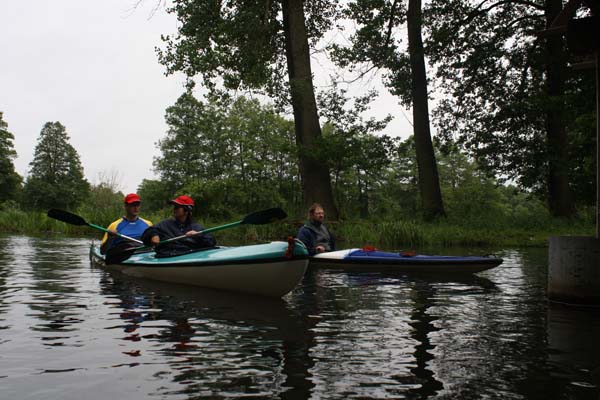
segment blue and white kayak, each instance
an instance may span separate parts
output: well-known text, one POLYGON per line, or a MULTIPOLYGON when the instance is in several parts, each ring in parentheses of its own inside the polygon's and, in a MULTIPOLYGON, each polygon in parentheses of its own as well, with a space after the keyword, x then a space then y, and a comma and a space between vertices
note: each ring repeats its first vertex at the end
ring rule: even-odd
POLYGON ((489 256, 455 256, 423 255, 406 252, 395 253, 376 250, 367 250, 354 248, 350 249, 317 254, 310 258, 310 268, 323 268, 340 269, 345 271, 362 272, 391 272, 395 271, 402 272, 455 273, 475 273, 493 268, 501 264, 503 259, 489 256))
POLYGON ((134 254, 119 264, 105 265, 104 256, 100 254, 98 246, 92 245, 90 249, 90 258, 93 265, 111 271, 117 271, 129 276, 167 282, 192 285, 209 288, 269 296, 281 297, 295 288, 304 275, 308 264, 308 253, 304 245, 297 240, 289 243, 281 241, 264 244, 234 247, 223 247, 207 249, 178 256, 157 258, 153 251, 134 254))

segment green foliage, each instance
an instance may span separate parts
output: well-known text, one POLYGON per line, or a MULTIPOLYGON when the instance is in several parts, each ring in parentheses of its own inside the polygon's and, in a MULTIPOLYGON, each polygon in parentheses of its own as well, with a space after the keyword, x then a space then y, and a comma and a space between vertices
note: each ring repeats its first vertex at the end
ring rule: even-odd
MULTIPOLYGON (((179 194, 190 194, 197 202, 196 214, 198 218, 217 221, 230 220, 256 210, 276 206, 283 207, 290 214, 304 217, 305 211, 301 206, 300 185, 291 122, 280 117, 269 107, 244 98, 224 101, 214 97, 202 103, 186 92, 168 112, 169 130, 166 138, 160 142, 161 155, 154 161, 160 181, 144 181, 138 190, 144 201, 144 212, 161 212, 168 200, 179 194)), ((325 124, 321 150, 311 156, 324 158, 333 173, 334 193, 346 219, 364 218, 384 221, 413 220, 421 213, 417 181, 417 169, 413 137, 404 141, 375 135, 388 121, 363 120, 360 116, 369 104, 370 94, 350 104, 342 91, 332 90, 320 98, 325 124)), ((450 223, 460 225, 487 219, 487 225, 505 228, 509 221, 532 225, 539 216, 546 218, 544 205, 530 193, 501 184, 480 169, 478 163, 453 143, 435 141, 436 157, 439 161, 440 180, 447 207, 450 223)))
MULTIPOLYGON (((191 77, 201 74, 205 87, 214 89, 219 81, 226 89, 264 89, 283 104, 289 101, 284 86, 287 74, 286 44, 282 12, 282 2, 261 0, 257 1, 201 2, 190 0, 176 0, 168 11, 176 15, 180 25, 177 36, 162 36, 167 47, 158 50, 159 61, 166 66, 168 74, 180 71, 191 77)), ((310 43, 315 44, 331 26, 337 15, 337 3, 325 0, 305 0, 303 3, 307 33, 310 43)))
POLYGON ((113 221, 124 214, 123 205, 123 201, 124 195, 120 192, 114 192, 114 189, 102 181, 97 185, 93 185, 90 190, 88 196, 78 209, 78 213, 85 215, 94 223, 101 226, 107 226, 113 221))
POLYGON ((174 37, 164 36, 163 39, 166 43, 166 49, 158 51, 160 62, 167 66, 168 73, 182 71, 191 77, 199 74, 203 75, 205 85, 214 89, 216 77, 222 78, 225 87, 237 89, 243 84, 249 87, 259 87, 265 84, 274 76, 282 78, 281 66, 285 65, 284 60, 283 41, 279 35, 282 29, 281 21, 277 17, 280 12, 280 2, 249 2, 233 1, 226 5, 219 2, 197 2, 186 0, 177 0, 168 11, 176 15, 181 24, 178 35, 174 37))
POLYGON ((394 95, 398 96, 402 104, 408 106, 412 105, 411 88, 412 78, 408 52, 399 32, 406 22, 406 2, 387 0, 354 0, 347 3, 343 11, 343 16, 353 22, 352 27, 353 31, 348 36, 348 45, 333 43, 330 47, 332 58, 341 67, 347 68, 362 75, 374 69, 383 70, 383 82, 394 95))
POLYGON ((222 218, 238 213, 246 213, 275 205, 291 208, 297 207, 300 195, 299 178, 292 123, 276 114, 270 107, 262 106, 258 101, 241 98, 231 101, 210 97, 207 102, 198 101, 189 93, 185 93, 167 110, 168 136, 158 143, 162 154, 155 158, 154 166, 161 178, 161 183, 146 182, 139 188, 144 201, 156 199, 161 191, 164 200, 176 194, 188 194, 201 204, 196 210, 200 215, 222 218))
POLYGON ((73 235, 82 235, 89 234, 89 228, 85 229, 78 226, 69 225, 47 217, 46 212, 29 210, 27 211, 19 209, 14 203, 12 206, 0 208, 0 231, 21 234, 36 234, 59 233, 73 235))
MULTIPOLYGON (((544 93, 544 41, 533 34, 544 27, 543 2, 497 2, 488 4, 466 0, 434 1, 427 3, 425 26, 429 58, 436 67, 438 88, 444 93, 435 114, 441 141, 433 141, 448 220, 427 224, 421 223, 414 138, 402 141, 378 134, 390 120, 362 119, 374 95, 370 93, 349 103, 345 92, 335 87, 317 99, 324 130, 311 153, 297 150, 303 136, 294 137, 294 124, 257 100, 211 95, 201 102, 188 91, 166 110, 167 134, 158 144, 160 154, 153 163, 160 180, 144 180, 138 189, 143 201, 143 217, 157 221, 170 215, 166 201, 181 193, 191 195, 198 204, 194 215, 208 227, 231 222, 252 211, 279 205, 293 216, 304 216, 298 158, 325 163, 331 172, 335 198, 341 210, 342 220, 331 225, 345 244, 372 244, 387 248, 433 244, 485 245, 494 243, 541 244, 549 234, 590 232, 593 216, 586 207, 594 203, 595 187, 594 133, 595 127, 593 73, 566 73, 564 97, 551 99, 544 93), (549 156, 544 131, 544 113, 565 103, 562 115, 570 138, 569 149, 573 166, 569 171, 584 219, 560 220, 551 218, 539 195, 545 192, 549 156)), ((170 73, 181 70, 190 76, 201 74, 208 88, 263 89, 283 104, 289 101, 284 85, 287 61, 282 2, 253 1, 207 2, 175 0, 171 9, 181 22, 178 36, 164 38, 167 47, 158 54, 170 73)), ((376 69, 384 71, 384 84, 406 104, 412 103, 410 69, 401 34, 406 18, 405 3, 391 0, 355 0, 343 3, 313 0, 303 2, 310 45, 322 38, 344 5, 345 17, 357 22, 347 47, 335 45, 330 49, 339 65, 359 73, 376 69)), ((57 122, 43 126, 23 195, 23 207, 42 209, 54 207, 76 210, 91 222, 106 225, 122 213, 122 193, 103 183, 89 189, 76 151, 69 145, 64 126, 57 122)), ((49 220, 42 213, 22 211, 14 201, 21 180, 12 167, 14 138, 0 114, 0 228, 15 232, 43 230, 92 235, 98 233, 49 220)), ((294 222, 260 227, 246 227, 218 234, 224 243, 240 244, 259 240, 280 239, 297 232, 294 222)))
POLYGON ((81 163, 77 152, 68 142, 69 138, 63 125, 58 122, 47 122, 42 129, 34 153, 34 158, 30 165, 31 169, 24 188, 24 207, 42 210, 50 208, 75 209, 89 194, 89 183, 85 180, 81 163))
POLYGON ((190 92, 186 92, 178 98, 175 104, 167 108, 165 118, 166 122, 169 127, 166 137, 158 142, 158 146, 161 152, 161 156, 154 159, 155 170, 160 173, 162 180, 181 185, 186 181, 203 179, 211 172, 211 167, 217 169, 216 173, 223 169, 222 165, 217 165, 218 159, 209 168, 206 157, 210 157, 217 146, 215 142, 219 134, 222 117, 218 101, 212 101, 207 104, 197 101, 190 92))
POLYGON ((568 146, 570 179, 579 204, 590 204, 594 201, 592 190, 594 155, 589 146, 593 141, 593 131, 590 127, 589 118, 594 112, 594 91, 593 74, 567 69, 558 84, 564 86, 565 94, 549 96, 547 92, 548 38, 537 35, 546 27, 550 2, 498 2, 485 4, 479 1, 459 0, 429 2, 426 13, 430 32, 427 43, 429 59, 435 65, 442 99, 434 114, 439 133, 442 137, 458 141, 478 162, 479 167, 491 174, 511 179, 524 189, 537 193, 540 198, 546 197, 548 192, 548 165, 555 150, 548 144, 546 136, 546 114, 559 115, 571 140, 568 146))
MULTIPOLYGON (((321 135, 317 111, 314 105, 314 92, 311 69, 310 51, 329 29, 336 18, 337 2, 315 0, 274 2, 265 0, 251 1, 236 0, 225 2, 199 2, 191 0, 176 0, 169 12, 176 14, 181 24, 176 37, 163 37, 167 48, 159 51, 159 61, 167 66, 167 73, 182 71, 189 77, 201 75, 203 84, 214 94, 220 88, 239 90, 248 89, 266 93, 278 101, 280 106, 292 105, 295 121, 296 142, 299 149, 312 148, 314 143, 321 135)), ((326 166, 307 157, 305 152, 300 152, 298 156, 301 166, 303 200, 307 202, 319 200, 337 215, 337 208, 334 203, 329 176, 326 166)))
POLYGON ((580 71, 577 75, 570 77, 578 82, 570 87, 566 96, 566 103, 567 107, 566 114, 567 131, 570 139, 569 148, 570 167, 569 176, 577 202, 581 206, 591 206, 595 204, 596 196, 596 158, 594 154, 597 145, 596 136, 597 116, 595 112, 595 94, 593 69, 580 71))
POLYGON ((368 108, 369 104, 377 95, 373 92, 368 93, 364 96, 355 99, 353 105, 348 105, 346 92, 335 87, 328 92, 322 93, 319 97, 319 107, 322 111, 321 116, 325 121, 322 141, 312 156, 320 159, 327 163, 332 175, 332 179, 337 205, 348 215, 359 215, 364 218, 368 217, 371 211, 374 198, 378 196, 382 188, 383 177, 390 164, 389 154, 393 149, 393 140, 385 135, 379 136, 375 134, 384 129, 391 119, 391 115, 381 120, 370 119, 365 121, 361 116, 368 108))
POLYGON ((143 212, 156 212, 164 208, 168 201, 172 199, 172 195, 175 191, 173 185, 165 181, 144 179, 138 188, 137 192, 142 200, 142 208, 143 212))
POLYGON ((19 174, 15 172, 13 161, 17 155, 13 145, 14 135, 7 130, 8 125, 3 119, 3 113, 0 111, 0 203, 10 200, 16 200, 21 189, 22 179, 19 174))
POLYGON ((364 76, 369 71, 376 69, 383 73, 383 82, 390 92, 398 97, 403 105, 412 108, 414 122, 413 131, 415 137, 416 151, 419 169, 418 179, 421 207, 421 215, 426 221, 446 216, 443 202, 432 143, 429 119, 427 75, 422 43, 422 22, 421 1, 409 0, 407 5, 401 1, 383 0, 354 0, 347 3, 343 13, 352 23, 353 29, 347 45, 335 44, 331 46, 333 59, 340 66, 359 71, 359 77, 364 76), (406 30, 407 40, 403 42, 402 30, 406 30))

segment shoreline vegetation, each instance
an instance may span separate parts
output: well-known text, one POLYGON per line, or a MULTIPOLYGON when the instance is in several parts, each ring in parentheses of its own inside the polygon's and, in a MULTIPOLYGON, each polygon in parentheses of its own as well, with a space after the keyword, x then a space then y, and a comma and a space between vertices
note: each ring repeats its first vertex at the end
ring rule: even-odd
MULTIPOLYGON (((440 247, 546 247, 550 236, 570 235, 581 236, 593 236, 595 232, 593 210, 588 210, 579 213, 580 217, 567 219, 546 217, 532 218, 525 220, 471 220, 453 221, 449 219, 428 223, 417 220, 380 221, 360 220, 327 221, 327 225, 345 247, 361 247, 367 245, 389 250, 405 248, 440 247)), ((86 226, 74 226, 50 218, 42 211, 0 210, 0 233, 5 234, 47 235, 54 236, 81 237, 100 240, 103 232, 86 226)), ((215 235, 219 243, 225 245, 243 245, 278 240, 286 240, 288 236, 294 236, 300 226, 304 223, 303 219, 289 217, 284 221, 267 225, 253 226, 242 226, 221 231, 215 235)), ((87 222, 106 227, 118 214, 110 216, 89 216, 84 213, 79 213, 87 222)), ((147 219, 157 222, 171 215, 167 209, 161 212, 141 215, 147 219)), ((199 218, 199 223, 208 228, 236 221, 215 221, 199 218)))

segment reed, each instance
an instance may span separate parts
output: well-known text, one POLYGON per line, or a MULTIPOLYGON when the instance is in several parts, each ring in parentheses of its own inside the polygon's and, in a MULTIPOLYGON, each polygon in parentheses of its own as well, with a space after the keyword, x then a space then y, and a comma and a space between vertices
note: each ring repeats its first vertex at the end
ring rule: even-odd
MULTIPOLYGON (((477 247, 500 246, 547 246, 548 236, 571 235, 594 235, 594 210, 580 210, 580 217, 571 219, 561 219, 528 215, 499 217, 495 216, 456 220, 446 219, 431 223, 415 220, 379 221, 360 220, 328 221, 327 225, 344 247, 359 247, 370 245, 384 249, 415 248, 426 246, 462 246, 477 247)), ((25 211, 9 207, 0 209, 0 231, 21 234, 55 234, 81 237, 100 238, 103 233, 85 226, 73 226, 47 217, 44 212, 25 211)), ((279 240, 286 240, 290 236, 295 236, 303 221, 289 219, 282 222, 264 225, 243 225, 235 228, 219 231, 214 234, 218 242, 225 245, 241 245, 279 240)), ((89 208, 75 212, 89 222, 102 226, 107 226, 123 212, 120 208, 110 209, 99 209, 89 208)), ((170 216, 169 209, 142 217, 157 222, 170 216)), ((229 221, 201 221, 202 225, 209 228, 232 222, 234 218, 229 221)))
POLYGON ((530 221, 523 222, 519 225, 506 221, 462 221, 462 224, 446 220, 430 223, 410 220, 404 221, 372 222, 344 222, 330 225, 340 240, 344 242, 347 247, 360 247, 366 245, 371 245, 382 248, 414 248, 426 246, 460 246, 477 247, 502 246, 546 246, 549 236, 568 235, 593 235, 594 227, 586 218, 565 220, 559 219, 550 219, 543 222, 538 222, 533 228, 530 221))

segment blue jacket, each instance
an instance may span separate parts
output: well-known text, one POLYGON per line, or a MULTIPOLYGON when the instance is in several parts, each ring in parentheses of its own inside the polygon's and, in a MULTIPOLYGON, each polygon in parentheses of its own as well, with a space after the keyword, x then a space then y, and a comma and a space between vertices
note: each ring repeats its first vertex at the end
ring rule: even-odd
MULTIPOLYGON (((147 228, 152 225, 152 222, 139 217, 134 221, 130 221, 123 217, 111 223, 106 229, 114 230, 121 234, 128 236, 132 238, 139 239, 147 228)), ((101 251, 104 253, 110 249, 118 245, 121 246, 121 243, 127 243, 131 246, 138 246, 135 243, 120 237, 109 237, 107 233, 105 233, 101 243, 101 251)))

